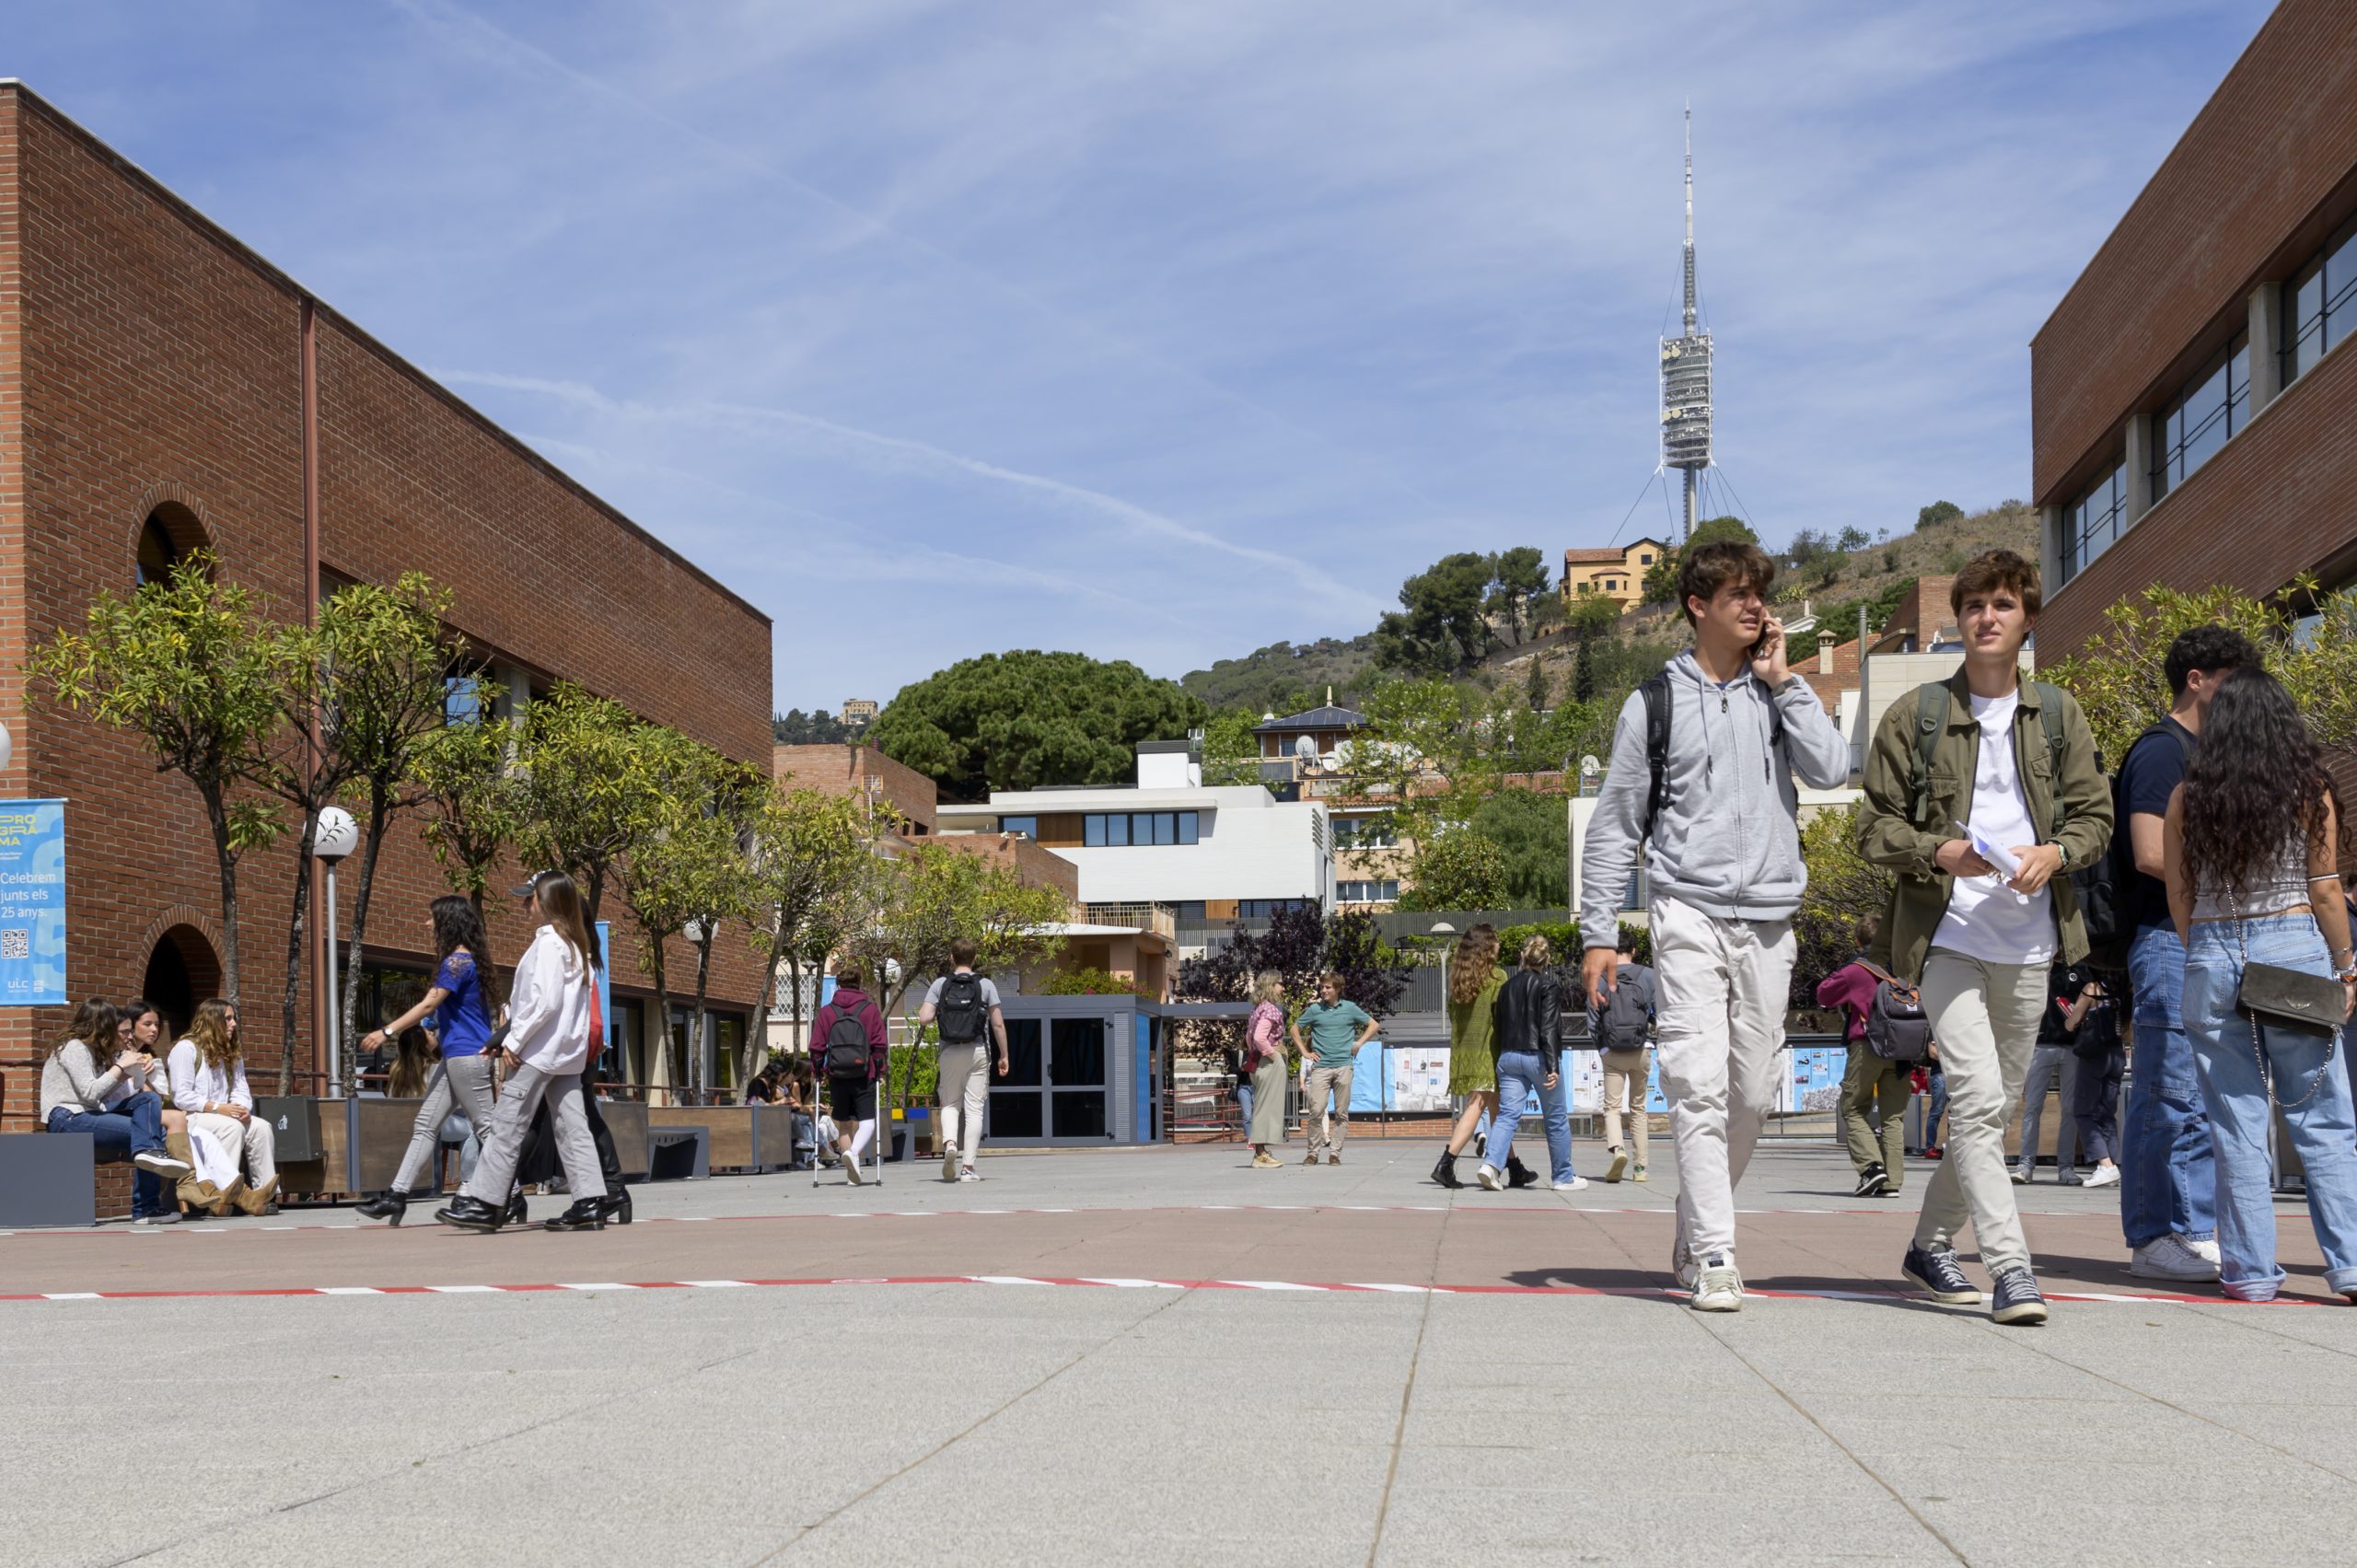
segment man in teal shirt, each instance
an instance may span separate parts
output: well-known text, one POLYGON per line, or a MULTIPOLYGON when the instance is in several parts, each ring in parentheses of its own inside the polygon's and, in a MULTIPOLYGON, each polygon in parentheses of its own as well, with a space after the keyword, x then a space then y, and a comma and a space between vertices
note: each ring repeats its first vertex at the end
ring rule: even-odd
POLYGON ((1327 1165, 1341 1165, 1340 1152, 1346 1136, 1355 1056, 1358 1049, 1376 1035, 1379 1027, 1374 1018, 1355 1004, 1341 998, 1341 977, 1329 971, 1319 978, 1320 1001, 1303 1010, 1292 1028, 1292 1040, 1305 1062, 1304 1132, 1309 1146, 1304 1165, 1318 1165, 1322 1148, 1327 1165), (1329 1121, 1326 1113, 1329 1096, 1334 1105, 1329 1121))

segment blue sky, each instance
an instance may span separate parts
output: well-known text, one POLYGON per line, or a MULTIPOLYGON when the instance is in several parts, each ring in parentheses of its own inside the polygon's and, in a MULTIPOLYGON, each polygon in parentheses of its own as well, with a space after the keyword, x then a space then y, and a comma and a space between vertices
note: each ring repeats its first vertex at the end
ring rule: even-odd
MULTIPOLYGON (((1267 643, 1366 631, 1407 575, 1450 550, 1607 543, 1656 460, 1655 346, 1677 301, 1680 99, 1694 99, 1701 296, 1719 344, 1719 448, 1727 491, 1772 542, 1803 527, 1904 529, 1934 497, 1976 506, 2027 494, 2027 341, 2266 16, 2258 0, 1750 0, 1750 4, 1176 0, 1164 4, 809 0, 771 5, 223 4, 10 7, 0 73, 20 77, 331 302, 774 616, 778 708, 876 696, 975 652, 1070 647, 1172 676, 1267 643)), ((1664 524, 1658 492, 1627 527, 1664 524)))

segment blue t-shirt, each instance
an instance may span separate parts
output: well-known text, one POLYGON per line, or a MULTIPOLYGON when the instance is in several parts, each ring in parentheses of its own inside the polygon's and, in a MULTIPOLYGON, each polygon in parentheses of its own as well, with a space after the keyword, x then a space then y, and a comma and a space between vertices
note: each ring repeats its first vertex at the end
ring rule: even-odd
POLYGON ((432 1018, 444 1059, 481 1054, 488 1045, 491 1028, 476 967, 470 954, 458 950, 444 959, 431 984, 449 993, 432 1018))
POLYGON ((1354 1061, 1357 1034, 1373 1018, 1355 1004, 1344 998, 1330 1006, 1319 1001, 1303 1010, 1297 1021, 1306 1034, 1320 1066, 1340 1066, 1354 1061))
MULTIPOLYGON (((2149 734, 2132 745, 2122 765, 2122 805, 2125 815, 2142 813, 2165 818, 2172 792, 2183 782, 2195 739, 2173 716, 2163 721, 2163 726, 2176 734, 2149 734)), ((2132 910, 2137 929, 2173 924, 2163 879, 2138 872, 2134 874, 2132 910)), ((2124 819, 2114 827, 2117 833, 2131 834, 2131 824, 2124 819)))

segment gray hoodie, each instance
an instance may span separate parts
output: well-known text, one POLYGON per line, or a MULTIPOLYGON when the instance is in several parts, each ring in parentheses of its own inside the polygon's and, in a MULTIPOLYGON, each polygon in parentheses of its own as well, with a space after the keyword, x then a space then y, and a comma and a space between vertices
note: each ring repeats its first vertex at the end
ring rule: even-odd
MULTIPOLYGON (((1645 865, 1654 896, 1673 898, 1716 917, 1753 920, 1786 919, 1796 911, 1807 881, 1797 842, 1795 771, 1815 788, 1846 784, 1852 771, 1852 751, 1807 683, 1795 674, 1773 695, 1748 670, 1724 690, 1708 679, 1689 651, 1667 665, 1672 702, 1667 767, 1667 797, 1645 847, 1645 865), (1771 746, 1771 703, 1782 711, 1784 731, 1780 756, 1771 746)), ((1609 763, 1583 847, 1581 918, 1587 947, 1616 945, 1619 909, 1635 863, 1650 783, 1643 697, 1631 691, 1619 716, 1609 763)))

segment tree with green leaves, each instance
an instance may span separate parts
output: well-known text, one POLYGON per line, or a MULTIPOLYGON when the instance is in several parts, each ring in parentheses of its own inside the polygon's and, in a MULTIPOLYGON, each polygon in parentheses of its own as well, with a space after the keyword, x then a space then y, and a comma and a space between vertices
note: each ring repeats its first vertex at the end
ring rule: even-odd
POLYGON ((842 913, 876 853, 863 802, 806 787, 793 787, 790 779, 780 779, 760 798, 751 828, 752 850, 743 867, 752 947, 761 961, 763 1005, 760 1008, 746 1077, 769 1055, 767 999, 776 992, 780 965, 789 967, 792 986, 791 1020, 797 1037, 801 1029, 802 969, 814 948, 822 958, 846 923, 842 913))
POLYGON ((1575 657, 1573 682, 1573 700, 1583 703, 1594 701, 1598 691, 1594 654, 1589 639, 1582 639, 1575 657))
POLYGON ((1598 593, 1577 595, 1566 613, 1567 631, 1583 643, 1614 632, 1621 616, 1621 606, 1613 596, 1598 593))
POLYGON ((1542 794, 1525 788, 1501 789, 1480 802, 1470 814, 1469 827, 1499 847, 1504 884, 1498 907, 1523 909, 1568 909, 1569 804, 1565 796, 1542 794))
POLYGON ((1143 740, 1180 738, 1204 721, 1210 709, 1172 682, 1155 679, 1129 662, 1102 662, 1080 654, 1025 650, 970 658, 901 690, 869 729, 867 739, 886 755, 927 775, 951 798, 979 801, 994 790, 1128 783, 1133 776, 1135 745, 1143 740))
POLYGON ((1376 663, 1382 668, 1408 674, 1443 675, 1479 659, 1493 643, 1485 611, 1495 570, 1495 557, 1477 552, 1457 552, 1403 582, 1399 596, 1403 610, 1383 615, 1375 634, 1376 663))
POLYGON ((2164 665, 2168 645, 2182 630, 2220 623, 2241 631, 2263 649, 2273 650, 2270 665, 2293 687, 2295 699, 2316 700, 2315 685, 2297 671, 2288 671, 2281 650, 2289 626, 2283 610, 2222 585, 2191 593, 2156 585, 2139 597, 2113 604, 2105 612, 2105 628, 2081 652, 2041 671, 2042 677, 2064 687, 2078 700, 2105 763, 2116 768, 2139 733, 2168 713, 2173 702, 2164 665))
POLYGON ((1248 709, 1229 708, 1212 714, 1203 726, 1202 765, 1203 783, 1208 786, 1238 785, 1260 784, 1260 741, 1254 731, 1259 720, 1248 709))
POLYGON ((1397 679, 1379 684, 1366 698, 1367 726, 1351 742, 1351 770, 1371 797, 1387 800, 1389 821, 1399 838, 1421 844, 1438 816, 1438 795, 1444 787, 1473 788, 1474 754, 1466 744, 1470 699, 1464 690, 1442 679, 1397 679))
POLYGON ((1856 924, 1868 915, 1879 915, 1887 909, 1893 884, 1891 873, 1864 860, 1857 850, 1856 804, 1842 808, 1819 810, 1800 825, 1799 842, 1807 876, 1806 890, 1794 921, 1796 947, 1788 1006, 1802 1008, 1814 1007, 1816 984, 1854 957, 1856 924))
POLYGON ((1965 516, 1963 508, 1949 501, 1940 500, 1920 508, 1917 527, 1919 530, 1931 528, 1946 521, 1965 516))
POLYGON ((1548 707, 1551 694, 1550 681, 1542 657, 1535 656, 1529 661, 1529 668, 1526 684, 1526 699, 1530 711, 1542 714, 1548 707))
POLYGON ((1445 829, 1421 842, 1410 874, 1403 883, 1398 907, 1404 911, 1481 910, 1504 907, 1508 895, 1508 869, 1500 843, 1477 827, 1467 825, 1445 829))
POLYGON ((1492 587, 1487 601, 1487 610, 1505 622, 1515 645, 1519 645, 1530 618, 1531 608, 1546 595, 1550 574, 1544 554, 1536 547, 1516 547, 1500 552, 1491 561, 1492 587))
POLYGON ((222 908, 224 994, 234 1006, 240 995, 238 863, 247 853, 275 842, 282 829, 271 803, 242 792, 252 775, 265 766, 273 738, 285 718, 274 624, 256 591, 215 576, 215 561, 199 552, 179 563, 166 581, 145 583, 128 598, 102 590, 87 610, 80 631, 62 629, 29 662, 29 694, 141 738, 159 771, 187 778, 200 798, 212 839, 222 908))
POLYGON ((608 882, 628 854, 660 830, 669 804, 665 797, 667 750, 649 742, 648 726, 627 708, 566 682, 528 708, 518 760, 526 791, 518 847, 536 866, 566 870, 581 887, 588 922, 596 923, 608 882))
POLYGON ((453 891, 468 899, 480 921, 484 918, 484 896, 493 884, 494 871, 524 832, 528 807, 528 787, 517 762, 519 729, 497 714, 504 691, 495 681, 474 677, 462 711, 420 744, 412 775, 426 817, 422 832, 453 891))

